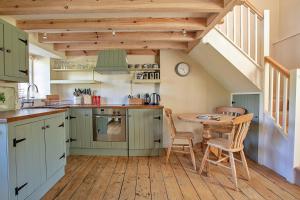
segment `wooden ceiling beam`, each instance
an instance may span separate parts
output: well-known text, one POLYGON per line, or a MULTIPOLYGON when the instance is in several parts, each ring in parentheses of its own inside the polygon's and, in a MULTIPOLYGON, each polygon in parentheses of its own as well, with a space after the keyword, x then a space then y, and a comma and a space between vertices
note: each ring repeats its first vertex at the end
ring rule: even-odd
POLYGON ((187 46, 187 42, 128 42, 124 41, 126 42, 104 42, 84 43, 68 43, 54 44, 54 50, 61 51, 68 51, 89 50, 95 50, 116 49, 130 49, 134 50, 139 49, 152 49, 156 50, 163 49, 170 49, 187 50, 188 44, 187 46))
POLYGON ((224 0, 154 0, 156 1, 148 0, 80 0, 73 1, 69 0, 21 0, 10 0, 8 1, 2 1, 0 5, 0 15, 24 15, 31 14, 29 15, 38 14, 60 14, 81 13, 116 12, 164 12, 162 13, 171 12, 184 12, 201 13, 220 12, 222 9, 224 4, 224 0))
POLYGON ((206 18, 116 18, 104 19, 67 19, 45 20, 17 20, 17 27, 29 32, 70 32, 87 31, 89 32, 94 31, 109 31, 113 30, 118 31, 180 31, 184 30, 188 31, 203 30, 206 28, 206 18))
POLYGON ((39 32, 39 42, 44 43, 72 43, 89 42, 112 41, 182 41, 180 42, 193 41, 194 39, 195 33, 191 32, 184 34, 181 32, 118 32, 114 35, 108 32, 82 32, 78 33, 49 33, 45 35, 39 32))
MULTIPOLYGON (((66 51, 65 54, 67 56, 94 56, 98 55, 99 50, 80 50, 78 51, 66 51)), ((145 49, 141 49, 143 50, 126 50, 128 55, 158 55, 159 51, 160 50, 145 49)))

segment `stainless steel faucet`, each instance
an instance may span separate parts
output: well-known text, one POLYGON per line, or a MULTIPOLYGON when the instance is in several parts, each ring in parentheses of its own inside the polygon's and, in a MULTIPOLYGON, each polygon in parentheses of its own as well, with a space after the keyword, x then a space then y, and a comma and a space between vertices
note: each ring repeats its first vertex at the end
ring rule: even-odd
POLYGON ((32 88, 34 89, 36 93, 40 93, 39 92, 37 85, 33 83, 34 84, 30 84, 27 89, 27 99, 22 99, 21 106, 22 109, 24 106, 24 104, 31 104, 31 106, 34 106, 34 97, 31 97, 30 99, 30 89, 32 88))

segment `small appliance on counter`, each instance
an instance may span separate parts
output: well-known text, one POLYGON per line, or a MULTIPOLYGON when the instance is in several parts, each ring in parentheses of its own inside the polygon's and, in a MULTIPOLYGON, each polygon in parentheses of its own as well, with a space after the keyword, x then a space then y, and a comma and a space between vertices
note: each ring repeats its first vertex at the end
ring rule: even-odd
POLYGON ((144 96, 144 103, 145 105, 149 105, 151 102, 151 98, 149 94, 147 92, 144 96))
POLYGON ((160 95, 156 93, 152 93, 150 96, 151 101, 150 102, 151 105, 159 105, 160 103, 160 99, 161 101, 160 95))

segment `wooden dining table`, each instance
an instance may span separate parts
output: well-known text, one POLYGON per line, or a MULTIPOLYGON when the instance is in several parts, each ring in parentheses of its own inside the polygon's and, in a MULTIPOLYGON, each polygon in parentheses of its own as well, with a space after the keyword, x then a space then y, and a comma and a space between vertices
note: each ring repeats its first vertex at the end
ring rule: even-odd
POLYGON ((211 132, 226 133, 230 133, 232 129, 232 121, 235 117, 233 116, 221 114, 212 114, 206 113, 208 114, 198 113, 187 113, 183 114, 180 114, 176 117, 180 120, 187 122, 198 123, 203 125, 203 133, 202 138, 203 136, 202 145, 202 151, 204 152, 206 148, 208 140, 212 138, 211 132))

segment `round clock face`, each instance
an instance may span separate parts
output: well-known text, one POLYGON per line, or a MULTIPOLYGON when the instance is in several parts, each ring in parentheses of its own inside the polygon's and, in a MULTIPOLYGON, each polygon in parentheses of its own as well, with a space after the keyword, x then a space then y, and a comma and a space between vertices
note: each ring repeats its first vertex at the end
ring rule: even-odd
POLYGON ((186 63, 180 62, 182 63, 178 63, 175 68, 175 71, 178 75, 184 77, 182 76, 187 76, 189 74, 190 70, 190 66, 186 63))

